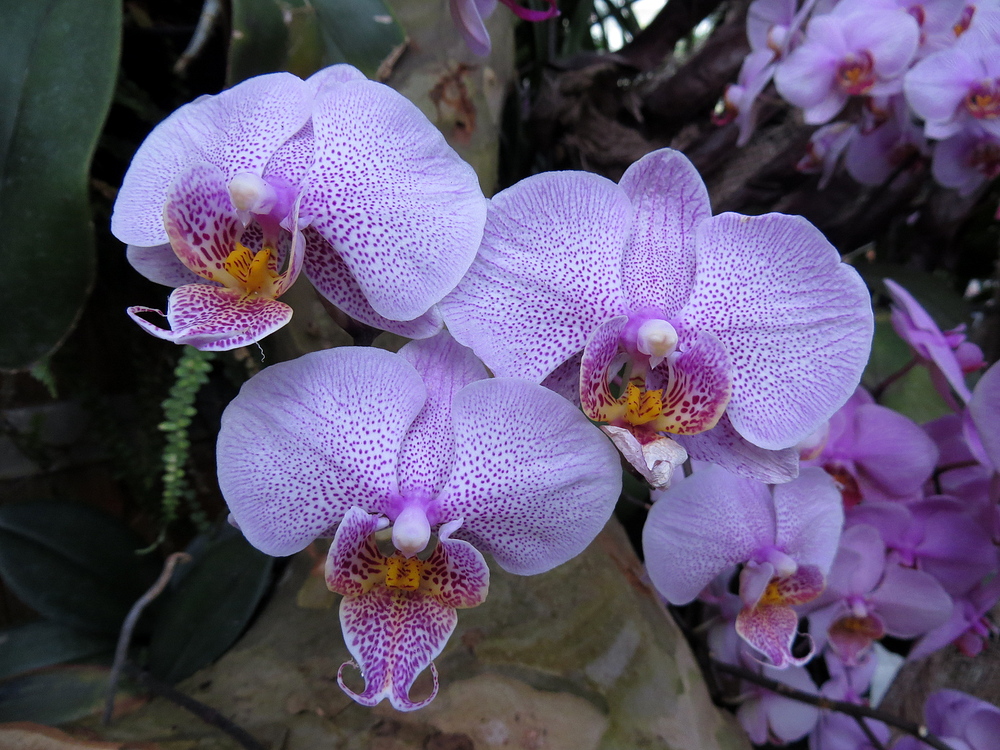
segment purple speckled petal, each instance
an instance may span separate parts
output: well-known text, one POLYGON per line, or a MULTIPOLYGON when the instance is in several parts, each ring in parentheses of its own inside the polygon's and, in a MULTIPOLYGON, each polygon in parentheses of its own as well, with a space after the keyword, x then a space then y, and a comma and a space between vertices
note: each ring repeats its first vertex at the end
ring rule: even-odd
POLYGON ((582 348, 601 321, 624 312, 621 275, 622 255, 631 230, 633 208, 624 191, 605 178, 584 172, 546 172, 523 180, 493 197, 481 249, 467 276, 440 305, 447 325, 457 340, 473 349, 496 375, 519 377, 538 382, 582 348))
POLYGON ((683 307, 690 293, 695 273, 695 227, 712 214, 707 190, 697 170, 681 152, 668 149, 662 149, 646 155, 630 166, 623 175, 619 184, 631 201, 635 210, 632 235, 626 247, 622 263, 623 293, 632 310, 647 308, 657 309, 663 317, 673 316, 683 307))
POLYGON ((349 81, 362 80, 367 80, 366 76, 358 69, 348 64, 335 64, 321 69, 306 79, 306 84, 312 92, 314 96, 318 96, 330 88, 349 81))
POLYGON ((823 577, 828 573, 836 554, 844 518, 843 505, 840 493, 830 476, 824 471, 816 467, 806 467, 794 481, 775 486, 773 492, 776 522, 776 543, 800 565, 815 566, 823 577))
POLYGON ((309 118, 311 99, 308 89, 300 79, 290 73, 274 73, 249 79, 216 96, 203 97, 179 109, 156 127, 139 148, 125 176, 114 207, 111 232, 127 245, 154 246, 167 241, 162 214, 169 187, 177 175, 194 163, 208 162, 221 169, 226 180, 241 172, 262 173, 264 166, 281 144, 298 132, 309 118))
POLYGON ((995 364, 981 377, 974 390, 968 408, 968 412, 986 457, 992 465, 993 471, 1000 471, 1000 365, 995 364))
POLYGON ((145 307, 131 307, 127 309, 128 315, 150 334, 177 344, 190 345, 203 351, 227 351, 254 343, 286 325, 292 316, 292 309, 283 302, 264 297, 246 297, 240 292, 205 283, 186 285, 175 289, 170 295, 166 314, 156 309, 145 307), (166 317, 170 329, 163 329, 139 316, 144 313, 151 313, 166 317))
POLYGON ((757 446, 743 438, 733 427, 725 412, 716 426, 710 430, 696 435, 681 435, 676 438, 693 460, 715 463, 740 476, 766 483, 777 484, 789 481, 799 474, 798 452, 794 447, 778 450, 768 450, 757 446))
POLYGON ((713 332, 727 349, 733 362, 733 390, 727 413, 735 429, 750 442, 767 449, 787 448, 805 438, 846 401, 857 385, 869 355, 873 329, 873 318, 868 290, 856 271, 840 261, 839 254, 815 227, 801 217, 772 214, 756 217, 724 214, 707 220, 698 226, 698 265, 692 297, 681 313, 683 327, 713 332))
POLYGON ((684 604, 693 600, 716 575, 731 565, 747 561, 756 550, 774 544, 775 524, 770 493, 765 485, 738 477, 713 465, 681 480, 665 491, 658 493, 643 530, 643 548, 650 577, 657 589, 672 603, 684 604))
POLYGON ((798 615, 790 606, 774 605, 760 605, 752 609, 742 609, 736 619, 736 632, 751 646, 765 655, 776 668, 785 668, 791 666, 801 666, 812 658, 813 652, 811 648, 806 656, 799 658, 793 656, 791 649, 797 635, 798 615))
POLYGON ((229 285, 238 283, 224 267, 224 263, 234 249, 237 240, 243 232, 243 226, 239 220, 226 186, 224 172, 210 163, 196 163, 178 175, 169 188, 163 210, 163 223, 175 254, 186 267, 198 276, 229 285))
POLYGON ((470 350, 457 343, 445 330, 434 337, 409 343, 400 350, 399 354, 417 369, 427 389, 427 400, 404 437, 398 468, 399 488, 402 493, 421 491, 428 498, 436 496, 451 473, 455 457, 455 438, 452 420, 452 401, 459 390, 470 383, 487 377, 486 369, 470 350))
POLYGON ((481 238, 487 207, 475 171, 449 147, 441 134, 416 106, 388 87, 371 81, 351 80, 330 88, 314 105, 313 120, 318 155, 307 179, 302 212, 345 262, 370 304, 379 314, 394 320, 411 320, 421 315, 456 286, 473 260, 481 238))
POLYGON ((609 385, 609 370, 619 351, 620 336, 628 321, 626 316, 616 316, 601 323, 595 330, 587 342, 581 357, 579 388, 581 406, 584 414, 594 421, 611 421, 611 412, 618 407, 618 401, 611 392, 609 385))
POLYGON ((491 553, 505 570, 524 575, 543 572, 577 555, 590 543, 609 518, 621 490, 621 474, 618 454, 611 442, 570 403, 542 386, 511 379, 502 378, 472 382, 458 393, 452 405, 457 448, 455 469, 436 501, 442 518, 465 518, 462 528, 455 534, 472 542, 479 549, 491 553))
POLYGON ((541 384, 545 387, 559 394, 578 407, 581 406, 580 384, 581 380, 581 369, 583 352, 579 352, 568 359, 545 377, 541 384))
POLYGON ((303 232, 306 242, 304 269, 307 277, 321 295, 337 307, 355 319, 370 326, 410 338, 426 338, 432 336, 443 328, 443 320, 436 306, 411 321, 395 321, 378 314, 371 306, 347 265, 314 227, 307 227, 303 232))
POLYGON ((343 680, 344 664, 338 674, 338 683, 347 694, 363 705, 374 706, 386 697, 397 710, 412 711, 427 705, 437 694, 437 675, 433 674, 433 689, 429 697, 416 701, 410 700, 409 691, 416 677, 440 654, 457 623, 456 608, 475 607, 486 599, 489 583, 489 570, 481 554, 465 542, 449 539, 449 533, 457 524, 446 525, 432 554, 426 561, 409 560, 419 571, 419 578, 412 587, 391 586, 387 575, 391 561, 380 553, 371 534, 383 521, 355 507, 349 509, 338 529, 327 560, 327 584, 333 590, 345 594, 339 613, 347 647, 364 675, 366 686, 362 694, 349 689, 343 680))
POLYGON ((180 261, 170 244, 164 244, 151 247, 143 247, 132 245, 127 245, 127 260, 134 269, 146 278, 153 282, 174 288, 188 284, 198 283, 206 281, 190 270, 180 261))
POLYGON ((218 471, 220 487, 241 529, 253 545, 271 555, 290 555, 335 526, 350 506, 358 506, 370 511, 383 511, 396 491, 396 460, 406 431, 424 404, 426 390, 418 373, 401 357, 376 348, 341 348, 314 353, 267 368, 246 383, 224 413, 218 443, 218 471))
POLYGON ((697 434, 716 427, 729 402, 732 391, 732 364, 728 352, 714 335, 706 331, 687 332, 682 330, 678 350, 648 374, 647 383, 649 388, 662 391, 662 412, 656 423, 659 428, 671 433, 682 435, 697 434))

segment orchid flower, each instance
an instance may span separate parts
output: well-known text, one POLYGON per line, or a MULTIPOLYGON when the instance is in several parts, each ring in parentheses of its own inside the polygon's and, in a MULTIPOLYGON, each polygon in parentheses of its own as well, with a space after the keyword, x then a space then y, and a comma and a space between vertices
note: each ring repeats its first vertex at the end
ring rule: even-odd
POLYGON ((919 497, 923 486, 933 472, 938 456, 938 449, 921 427, 899 413, 876 404, 870 395, 860 387, 845 405, 830 419, 827 439, 820 449, 802 464, 821 466, 834 477, 842 492, 845 507, 850 508, 865 500, 895 500, 919 497))
POLYGON ((776 214, 754 217, 726 214, 712 217, 705 186, 691 163, 680 152, 664 149, 647 155, 627 169, 619 185, 590 173, 565 171, 532 176, 493 197, 481 252, 460 285, 440 305, 455 339, 471 347, 496 374, 541 382, 582 353, 579 396, 586 415, 602 423, 642 475, 665 487, 671 473, 657 471, 678 458, 663 448, 667 432, 695 459, 717 462, 744 475, 775 482, 790 480, 797 471, 796 445, 844 403, 857 384, 868 355, 873 326, 868 293, 856 271, 841 263, 836 250, 803 218, 776 214))
MULTIPOLYGON (((491 50, 491 39, 483 21, 495 11, 497 0, 449 0, 450 12, 454 23, 471 51, 478 56, 488 56, 491 50)), ((543 21, 559 15, 557 0, 545 0, 550 7, 545 10, 533 10, 524 7, 515 0, 499 0, 520 19, 533 22, 543 21)))
MULTIPOLYGON (((938 690, 930 695, 925 705, 926 728, 955 750, 992 750, 1000 745, 1000 708, 985 701, 955 690, 938 690)), ((893 745, 893 750, 921 750, 925 745, 918 738, 906 736, 893 745)))
POLYGON ((949 404, 955 405, 950 388, 966 403, 971 399, 971 393, 965 383, 964 374, 979 370, 984 364, 982 352, 979 347, 965 339, 964 325, 943 333, 935 322, 914 297, 895 281, 887 278, 884 282, 894 303, 891 316, 892 325, 897 334, 910 345, 919 360, 928 367, 936 389, 949 404))
POLYGON ((164 330, 137 316, 151 308, 131 308, 130 315, 153 335, 205 349, 227 349, 253 342, 287 322, 292 310, 275 299, 294 281, 300 267, 328 300, 362 322, 411 337, 431 336, 442 327, 434 305, 457 283, 474 257, 487 210, 475 173, 445 142, 443 137, 414 105, 384 85, 372 82, 351 66, 335 64, 304 81, 286 72, 252 78, 220 94, 188 103, 155 128, 137 152, 123 182, 111 221, 114 234, 129 245, 129 261, 149 279, 175 287, 166 315, 172 330, 164 330), (286 257, 286 272, 279 273, 282 256, 286 257))
POLYGON ((844 516, 840 496, 829 475, 817 468, 804 468, 796 480, 771 487, 731 474, 717 465, 698 471, 664 491, 654 493, 655 500, 643 531, 643 548, 650 577, 657 590, 672 604, 684 604, 693 600, 720 572, 733 565, 743 563, 738 592, 744 604, 736 620, 736 630, 745 641, 765 655, 776 668, 804 664, 811 656, 796 658, 790 650, 797 634, 798 615, 792 607, 814 600, 821 592, 836 551, 844 516))
POLYGON ((218 444, 219 483, 235 523, 254 546, 271 555, 291 555, 319 537, 334 536, 325 571, 329 587, 343 594, 341 620, 347 644, 367 683, 363 691, 354 692, 339 674, 340 685, 358 702, 373 706, 386 697, 398 710, 414 710, 434 696, 413 701, 408 694, 415 679, 440 653, 456 624, 455 609, 480 604, 487 592, 488 572, 481 553, 490 553, 504 570, 525 575, 544 572, 578 554, 596 536, 611 514, 621 488, 620 462, 611 444, 573 405, 541 386, 507 378, 486 379, 486 370, 474 356, 443 332, 436 337, 407 344, 398 355, 377 349, 341 348, 310 354, 266 369, 248 381, 224 413, 218 444))
POLYGON ((1000 176, 1000 137, 979 129, 966 127, 950 137, 937 143, 934 148, 932 164, 932 172, 935 180, 945 187, 957 189, 960 195, 969 195, 986 182, 1000 176))
POLYGON ((806 39, 779 65, 774 78, 779 93, 792 104, 803 108, 805 121, 810 124, 822 124, 828 122, 842 110, 851 96, 871 95, 879 96, 897 93, 902 90, 903 76, 916 53, 919 41, 919 29, 916 20, 904 10, 873 9, 859 12, 833 13, 813 17, 806 28, 806 39))
POLYGON ((865 656, 875 641, 887 634, 903 638, 915 638, 945 623, 951 614, 952 600, 934 577, 922 571, 886 563, 885 546, 877 529, 863 523, 845 529, 827 581, 826 589, 819 598, 809 604, 810 634, 819 649, 828 642, 846 666, 854 666, 865 656))

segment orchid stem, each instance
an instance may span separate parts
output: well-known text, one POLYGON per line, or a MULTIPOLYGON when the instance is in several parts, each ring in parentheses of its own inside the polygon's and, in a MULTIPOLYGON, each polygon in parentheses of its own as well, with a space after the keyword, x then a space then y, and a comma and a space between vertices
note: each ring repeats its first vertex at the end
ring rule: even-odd
POLYGON ((875 750, 885 750, 885 746, 876 736, 863 717, 857 716, 853 716, 854 719, 863 732, 874 749, 875 750))
POLYGON ((170 579, 177 564, 191 561, 191 555, 179 551, 167 557, 159 577, 150 589, 141 596, 131 608, 122 625, 109 678, 104 711, 102 717, 102 723, 106 726, 111 722, 118 685, 127 657, 128 650, 135 627, 144 609, 163 591, 170 579))
POLYGON ((867 718, 874 719, 914 737, 935 750, 956 750, 927 730, 926 726, 916 724, 867 706, 831 699, 802 691, 744 668, 724 663, 714 659, 709 659, 711 665, 721 672, 735 676, 788 698, 824 709, 840 712, 856 719, 867 718))
POLYGON ((882 396, 888 387, 900 379, 910 371, 915 366, 920 362, 919 358, 915 356, 900 369, 887 377, 871 391, 871 393, 876 402, 880 402, 882 396))

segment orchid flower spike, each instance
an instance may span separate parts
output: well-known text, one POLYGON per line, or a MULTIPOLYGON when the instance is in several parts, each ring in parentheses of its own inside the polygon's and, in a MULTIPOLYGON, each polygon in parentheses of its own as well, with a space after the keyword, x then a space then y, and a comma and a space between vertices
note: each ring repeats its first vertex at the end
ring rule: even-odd
POLYGON ((490 553, 502 568, 522 576, 544 572, 575 556, 591 542, 610 516, 621 489, 620 461, 612 445, 572 404, 542 386, 508 378, 486 379, 486 370, 473 354, 445 333, 406 345, 398 355, 371 348, 340 348, 311 354, 267 368, 247 382, 224 413, 218 444, 219 483, 236 523, 253 546, 271 555, 292 555, 319 537, 334 537, 325 569, 328 587, 342 594, 341 622, 349 650, 365 679, 365 689, 354 692, 339 675, 340 686, 359 703, 371 706, 386 698, 398 710, 413 710, 427 704, 436 694, 437 677, 432 664, 457 624, 456 609, 479 605, 487 594, 489 572, 481 553, 490 553), (417 676, 430 665, 436 686, 429 697, 413 700, 408 693, 417 676), (384 552, 375 535, 381 531, 392 545, 384 552))
POLYGON ((797 633, 798 615, 792 606, 810 602, 822 592, 826 575, 834 559, 844 517, 840 494, 830 477, 819 468, 804 468, 796 480, 771 487, 730 473, 715 465, 698 471, 664 491, 653 494, 655 500, 643 531, 643 549, 650 578, 659 592, 672 604, 685 604, 693 600, 719 573, 734 565, 743 564, 738 586, 743 605, 735 624, 739 635, 778 668, 804 664, 813 654, 796 658, 791 649, 797 633))
POLYGON ((601 423, 636 469, 655 486, 667 486, 672 469, 688 455, 762 481, 781 482, 794 478, 799 464, 794 446, 828 419, 852 394, 867 360, 873 328, 870 298, 864 283, 815 228, 801 217, 772 214, 756 217, 727 214, 712 217, 706 189, 694 166, 680 152, 664 149, 647 155, 627 169, 619 185, 594 174, 568 171, 534 175, 493 197, 482 247, 467 276, 440 306, 455 339, 471 347, 496 374, 552 384, 578 380, 582 408, 590 418, 601 423))
POLYGON ((473 169, 463 162, 416 106, 385 85, 369 81, 351 65, 334 65, 305 80, 282 72, 249 79, 218 95, 201 98, 179 109, 152 132, 137 152, 122 184, 112 218, 112 232, 129 246, 129 262, 150 279, 173 287, 166 315, 169 331, 139 316, 160 311, 138 306, 128 312, 146 330, 161 338, 207 350, 232 349, 255 341, 286 324, 292 309, 277 301, 302 269, 327 300, 367 324, 415 338, 433 335, 443 325, 434 305, 458 282, 477 252, 487 206, 473 169))

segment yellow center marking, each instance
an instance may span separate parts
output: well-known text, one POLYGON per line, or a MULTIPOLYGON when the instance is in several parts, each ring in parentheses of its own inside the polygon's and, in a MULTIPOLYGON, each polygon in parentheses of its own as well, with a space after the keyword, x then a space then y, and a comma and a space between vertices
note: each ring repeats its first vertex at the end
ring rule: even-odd
POLYGON ((630 382, 626 389, 626 411, 625 418, 628 423, 634 426, 646 424, 660 417, 663 411, 662 390, 645 390, 630 382))
POLYGON ((757 606, 765 606, 783 604, 785 603, 785 597, 780 590, 779 579, 776 577, 771 579, 759 601, 757 606))
POLYGON ((423 563, 415 557, 407 558, 398 553, 386 559, 386 576, 385 583, 390 588, 412 591, 418 590, 420 582, 423 563))
POLYGON ((232 277, 238 281, 247 296, 256 295, 269 296, 273 297, 272 283, 279 277, 270 267, 271 253, 271 248, 266 246, 255 254, 248 247, 236 242, 236 247, 229 255, 224 262, 224 268, 232 277))

